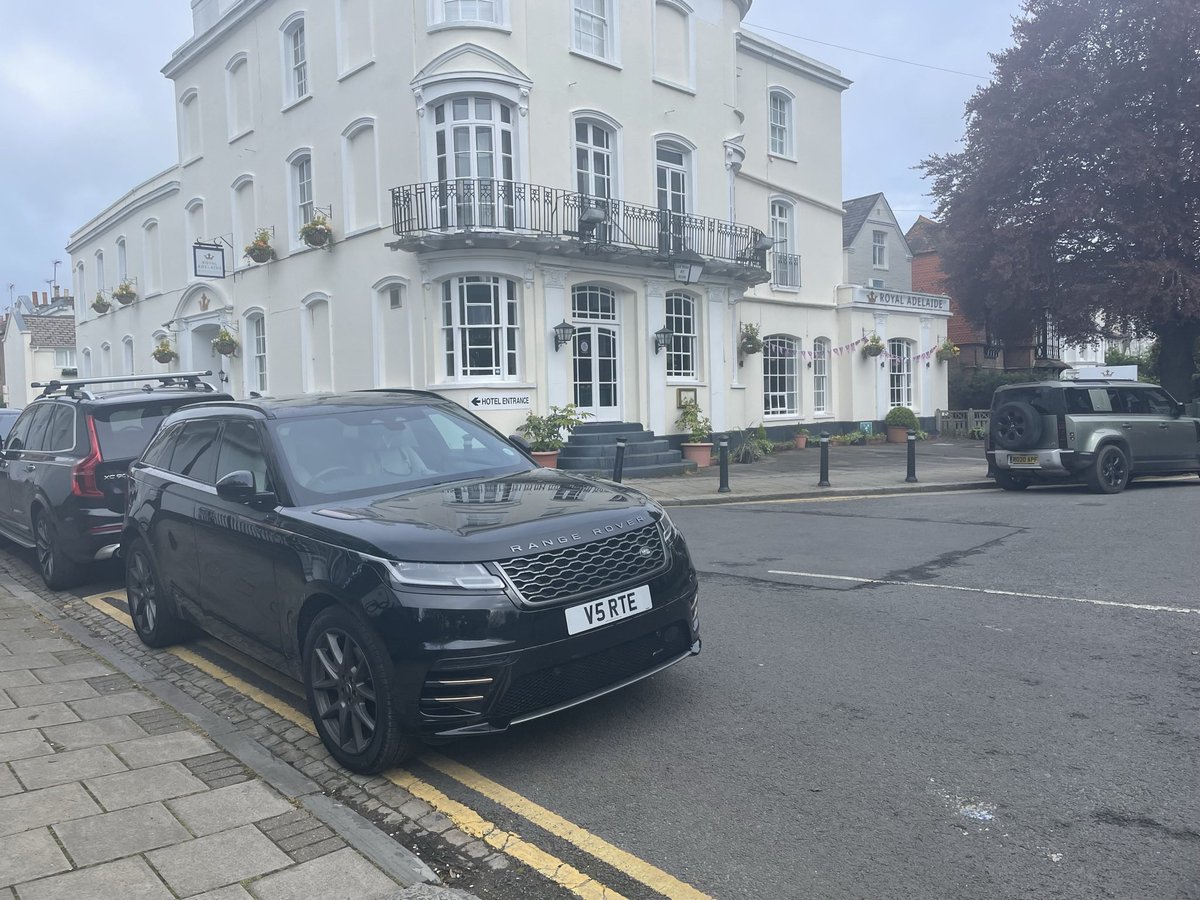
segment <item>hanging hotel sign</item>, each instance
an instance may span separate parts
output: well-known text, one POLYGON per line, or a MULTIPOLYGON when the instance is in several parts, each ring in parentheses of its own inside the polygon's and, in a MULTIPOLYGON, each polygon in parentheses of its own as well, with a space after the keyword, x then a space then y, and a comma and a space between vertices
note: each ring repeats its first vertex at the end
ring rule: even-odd
POLYGON ((226 278, 224 252, 221 243, 207 243, 198 241, 193 244, 193 273, 196 277, 209 278, 226 278))
POLYGON ((468 405, 474 411, 508 409, 531 410, 531 395, 527 393, 488 393, 470 396, 468 405))

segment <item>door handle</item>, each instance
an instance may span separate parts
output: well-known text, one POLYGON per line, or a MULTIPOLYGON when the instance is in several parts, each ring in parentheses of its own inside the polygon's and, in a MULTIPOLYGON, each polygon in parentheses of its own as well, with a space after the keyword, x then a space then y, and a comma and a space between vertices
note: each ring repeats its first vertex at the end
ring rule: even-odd
POLYGON ((36 471, 37 466, 31 463, 26 465, 24 470, 27 472, 32 472, 36 471))

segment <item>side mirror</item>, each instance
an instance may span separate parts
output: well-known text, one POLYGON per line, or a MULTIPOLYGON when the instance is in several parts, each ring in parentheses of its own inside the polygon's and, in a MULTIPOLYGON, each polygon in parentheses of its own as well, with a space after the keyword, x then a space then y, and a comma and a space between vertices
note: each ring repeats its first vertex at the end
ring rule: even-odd
POLYGON ((522 436, 516 433, 509 435, 508 440, 528 453, 532 452, 530 443, 522 436))
POLYGON ((1176 401, 1172 414, 1173 419, 1182 417, 1185 413, 1186 408, 1184 403, 1176 401))
POLYGON ((224 500, 242 504, 249 504, 255 498, 257 493, 254 474, 249 471, 245 470, 238 470, 228 473, 219 479, 216 484, 217 495, 224 500))

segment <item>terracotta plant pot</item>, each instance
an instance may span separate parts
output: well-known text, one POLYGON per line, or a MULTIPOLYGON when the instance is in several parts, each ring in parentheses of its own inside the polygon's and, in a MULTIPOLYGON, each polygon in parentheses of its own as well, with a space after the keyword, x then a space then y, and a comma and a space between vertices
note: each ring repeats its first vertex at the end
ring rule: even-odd
POLYGON ((707 467, 711 465, 712 459, 712 443, 690 443, 686 442, 681 444, 681 449, 684 460, 694 461, 699 468, 707 467))
POLYGON ((796 449, 805 449, 807 445, 808 435, 794 435, 794 445, 796 449))
POLYGON ((905 443, 907 440, 908 428, 904 426, 886 426, 887 432, 887 442, 892 443, 905 443))
POLYGON ((541 466, 547 468, 556 468, 559 454, 558 450, 550 451, 531 451, 531 454, 536 462, 541 466))

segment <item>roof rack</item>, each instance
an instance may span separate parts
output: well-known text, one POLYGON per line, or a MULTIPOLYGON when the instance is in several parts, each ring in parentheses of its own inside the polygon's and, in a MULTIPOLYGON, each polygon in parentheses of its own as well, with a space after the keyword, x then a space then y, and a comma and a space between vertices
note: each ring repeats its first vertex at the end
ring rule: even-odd
POLYGON ((41 397, 48 397, 60 393, 73 398, 94 399, 94 395, 89 391, 83 390, 87 385, 138 382, 145 382, 141 389, 147 393, 156 390, 149 382, 158 382, 160 387, 183 387, 188 389, 215 392, 215 387, 200 379, 213 375, 211 370, 192 372, 175 372, 156 375, 102 376, 72 379, 55 379, 48 382, 33 382, 30 387, 42 389, 41 397))

